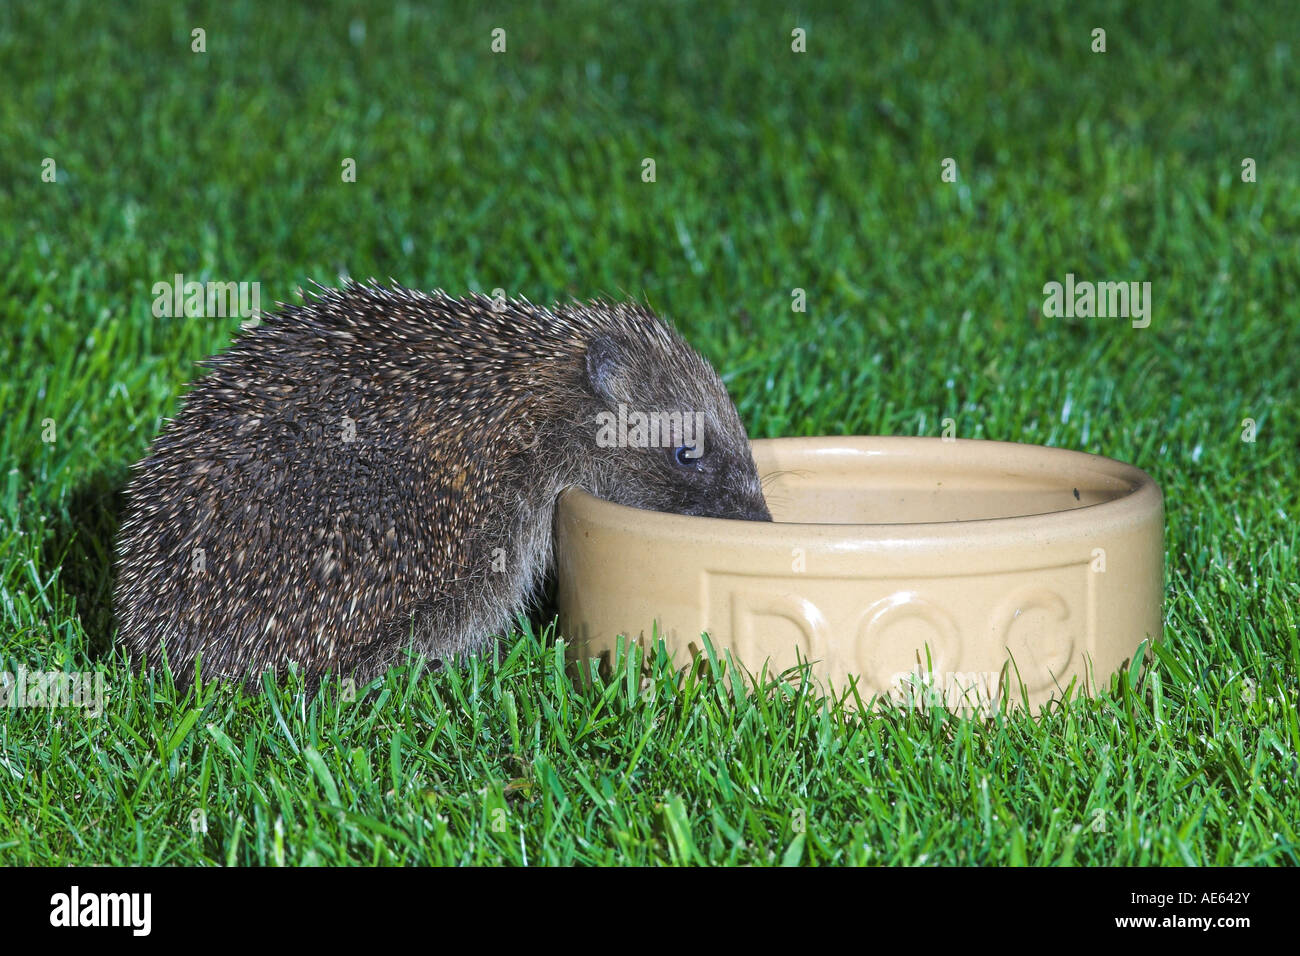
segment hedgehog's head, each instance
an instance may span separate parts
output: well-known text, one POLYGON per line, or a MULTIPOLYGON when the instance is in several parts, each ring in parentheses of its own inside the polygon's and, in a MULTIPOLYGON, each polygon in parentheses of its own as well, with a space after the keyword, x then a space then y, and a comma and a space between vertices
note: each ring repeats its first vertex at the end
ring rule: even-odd
POLYGON ((708 363, 649 312, 633 306, 619 306, 622 320, 587 344, 583 372, 591 406, 582 416, 587 426, 593 473, 584 476, 590 492, 608 500, 639 508, 688 515, 753 520, 771 520, 743 424, 718 375, 708 363))

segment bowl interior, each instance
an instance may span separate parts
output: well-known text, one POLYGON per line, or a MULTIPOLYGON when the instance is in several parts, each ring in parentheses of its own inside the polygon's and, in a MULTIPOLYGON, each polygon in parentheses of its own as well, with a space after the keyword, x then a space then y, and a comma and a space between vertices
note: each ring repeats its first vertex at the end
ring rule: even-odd
POLYGON ((970 521, 1029 516, 1074 510, 1115 500, 1133 492, 1137 482, 1092 468, 1088 457, 1056 449, 1040 449, 1043 453, 1010 460, 993 455, 972 455, 969 443, 949 444, 930 439, 896 445, 894 450, 839 449, 809 446, 799 449, 760 441, 754 443, 755 461, 764 480, 764 490, 774 521, 823 524, 905 524, 970 521))

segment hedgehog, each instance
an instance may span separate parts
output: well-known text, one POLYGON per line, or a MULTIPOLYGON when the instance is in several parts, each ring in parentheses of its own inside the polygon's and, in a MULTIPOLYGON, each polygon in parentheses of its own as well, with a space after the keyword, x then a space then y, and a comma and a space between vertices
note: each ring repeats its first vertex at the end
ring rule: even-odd
POLYGON ((605 300, 541 307, 524 300, 426 293, 372 280, 335 289, 317 287, 237 337, 226 351, 199 364, 205 369, 126 484, 114 594, 118 639, 138 665, 169 668, 177 685, 188 686, 197 664, 204 678, 250 679, 296 667, 313 693, 328 673, 369 681, 411 651, 434 663, 483 650, 533 608, 552 562, 552 522, 558 496, 570 486, 630 507, 718 518, 771 521, 744 426, 717 373, 680 335, 645 306, 605 300), (662 424, 658 435, 641 426, 648 419, 662 424))

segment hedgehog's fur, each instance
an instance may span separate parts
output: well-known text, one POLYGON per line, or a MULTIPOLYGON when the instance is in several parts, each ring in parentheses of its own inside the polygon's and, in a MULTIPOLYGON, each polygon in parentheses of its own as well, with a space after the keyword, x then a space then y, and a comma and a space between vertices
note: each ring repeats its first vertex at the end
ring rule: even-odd
POLYGON ((569 485, 630 506, 688 514, 770 520, 743 426, 714 369, 653 314, 639 305, 598 303, 542 308, 523 301, 429 294, 371 283, 312 293, 300 306, 285 306, 205 365, 209 368, 133 473, 119 540, 115 603, 120 639, 136 658, 156 668, 166 658, 176 680, 187 684, 200 652, 204 676, 248 677, 296 662, 312 686, 331 671, 368 679, 394 661, 407 643, 432 660, 478 649, 508 629, 533 596, 550 561, 553 509, 558 494, 569 485), (704 412, 705 455, 685 468, 663 448, 600 448, 596 441, 596 415, 621 403, 632 409, 704 412))

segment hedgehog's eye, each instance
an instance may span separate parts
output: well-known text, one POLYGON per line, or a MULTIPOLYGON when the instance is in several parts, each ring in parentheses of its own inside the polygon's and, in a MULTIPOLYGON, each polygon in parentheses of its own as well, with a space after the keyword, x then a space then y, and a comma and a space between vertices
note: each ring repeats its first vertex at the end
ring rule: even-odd
POLYGON ((677 446, 674 451, 674 459, 677 465, 686 468, 693 468, 698 467, 703 455, 697 451, 697 445, 684 445, 682 446, 677 446))

